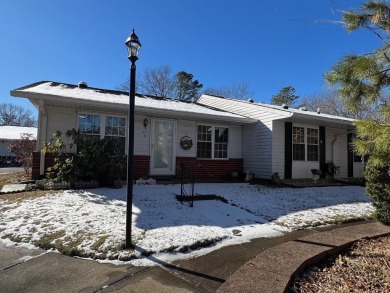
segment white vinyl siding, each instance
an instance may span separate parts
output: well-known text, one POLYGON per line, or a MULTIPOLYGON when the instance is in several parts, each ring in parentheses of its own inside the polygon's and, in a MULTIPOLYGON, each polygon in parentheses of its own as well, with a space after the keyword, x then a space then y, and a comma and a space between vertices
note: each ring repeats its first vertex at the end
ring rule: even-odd
POLYGON ((176 144, 177 156, 180 157, 196 157, 196 133, 197 125, 195 121, 178 120, 177 125, 177 135, 176 144), (180 142, 183 137, 188 137, 192 140, 193 146, 188 150, 181 149, 180 142))
POLYGON ((225 110, 226 111, 259 120, 259 122, 252 124, 243 126, 243 148, 244 172, 249 171, 253 173, 253 177, 270 179, 272 174, 272 152, 273 147, 272 142, 272 123, 275 120, 289 117, 289 113, 260 106, 248 103, 209 96, 200 99, 200 103, 209 106, 225 110))
MULTIPOLYGON (((148 116, 141 116, 135 115, 134 120, 134 155, 138 155, 149 156, 150 154, 150 142, 151 122, 151 118, 148 116), (146 127, 144 125, 144 120, 147 119, 148 123, 146 127)), ((126 138, 127 136, 127 130, 126 132, 126 138)), ((126 149, 127 147, 127 141, 126 143, 126 149)), ((128 128, 127 126, 126 129, 128 128)))
MULTIPOLYGON (((335 175, 336 178, 344 178, 348 177, 348 164, 347 141, 347 130, 343 129, 331 128, 327 128, 326 131, 326 148, 325 146, 326 152, 326 163, 332 161, 333 161, 335 165, 340 167, 339 171, 339 175, 335 175), (333 151, 332 148, 332 141, 336 141, 333 144, 333 151), (332 156, 332 150, 333 152, 333 159, 332 156)), ((355 178, 355 173, 354 176, 355 178)))

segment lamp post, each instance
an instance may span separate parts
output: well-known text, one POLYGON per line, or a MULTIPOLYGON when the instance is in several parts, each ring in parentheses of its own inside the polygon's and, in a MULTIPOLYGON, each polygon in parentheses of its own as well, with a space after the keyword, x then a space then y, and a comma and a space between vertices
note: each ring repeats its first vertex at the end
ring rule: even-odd
POLYGON ((128 143, 127 166, 127 194, 126 201, 127 199, 126 216, 126 231, 125 248, 130 248, 132 244, 131 238, 132 224, 132 207, 133 185, 133 166, 134 144, 134 118, 135 96, 135 89, 136 67, 135 63, 138 59, 138 55, 141 44, 133 28, 131 35, 126 39, 125 44, 127 48, 128 54, 128 58, 131 62, 130 79, 129 104, 128 127, 128 143))

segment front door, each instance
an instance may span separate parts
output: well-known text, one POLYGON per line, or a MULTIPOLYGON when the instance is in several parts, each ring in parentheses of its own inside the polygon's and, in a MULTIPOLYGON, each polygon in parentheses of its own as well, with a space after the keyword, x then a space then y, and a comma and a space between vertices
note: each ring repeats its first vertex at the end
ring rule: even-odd
POLYGON ((150 159, 151 167, 151 175, 175 175, 175 169, 176 157, 174 140, 176 124, 174 120, 152 119, 151 156, 151 161, 150 159))

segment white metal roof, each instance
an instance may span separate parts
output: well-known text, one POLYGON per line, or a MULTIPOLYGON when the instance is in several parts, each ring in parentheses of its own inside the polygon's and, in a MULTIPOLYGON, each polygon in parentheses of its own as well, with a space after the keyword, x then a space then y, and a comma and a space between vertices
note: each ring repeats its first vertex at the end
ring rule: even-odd
MULTIPOLYGON (((128 108, 129 100, 128 93, 124 92, 87 87, 83 88, 73 85, 48 81, 43 81, 10 91, 12 96, 21 97, 38 100, 50 100, 63 103, 84 104, 101 104, 107 107, 119 107, 123 110, 128 108)), ((232 121, 245 124, 255 122, 255 120, 248 119, 240 115, 231 113, 218 109, 213 109, 204 105, 176 100, 168 99, 137 94, 135 98, 135 112, 144 113, 160 113, 179 115, 186 117, 199 117, 220 120, 232 121)))
POLYGON ((248 106, 254 109, 258 108, 263 110, 268 109, 268 111, 275 113, 280 115, 280 119, 294 119, 294 118, 303 120, 307 119, 320 121, 324 121, 332 123, 339 124, 352 125, 353 122, 358 120, 349 118, 310 111, 306 111, 301 109, 289 108, 284 108, 280 106, 266 104, 241 100, 228 99, 220 97, 209 95, 202 95, 198 101, 201 104, 208 105, 212 105, 217 108, 225 109, 235 109, 235 111, 230 111, 234 113, 239 113, 247 117, 253 118, 253 111, 248 111, 248 106))
POLYGON ((37 128, 33 127, 29 127, 11 126, 0 126, 0 139, 7 140, 11 140, 20 139, 22 134, 26 133, 27 134, 31 134, 35 140, 37 136, 37 128))

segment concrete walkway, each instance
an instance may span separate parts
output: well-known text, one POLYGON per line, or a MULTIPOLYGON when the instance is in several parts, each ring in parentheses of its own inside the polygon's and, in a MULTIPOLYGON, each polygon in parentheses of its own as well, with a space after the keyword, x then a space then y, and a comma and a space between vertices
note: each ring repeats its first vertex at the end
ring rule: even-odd
POLYGON ((331 227, 312 230, 305 230, 289 233, 281 237, 271 238, 261 238, 239 245, 225 247, 195 259, 179 261, 172 264, 165 264, 156 259, 161 266, 151 267, 135 267, 127 265, 116 266, 109 264, 102 264, 92 261, 69 257, 55 253, 48 253, 39 249, 6 248, 0 244, 0 291, 5 293, 12 292, 192 292, 249 292, 283 292, 292 278, 307 265, 321 259, 329 254, 338 252, 358 239, 390 234, 390 228, 373 221, 340 227, 331 227))

